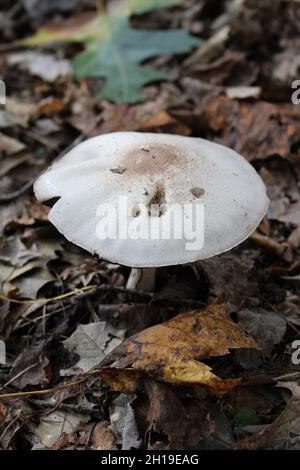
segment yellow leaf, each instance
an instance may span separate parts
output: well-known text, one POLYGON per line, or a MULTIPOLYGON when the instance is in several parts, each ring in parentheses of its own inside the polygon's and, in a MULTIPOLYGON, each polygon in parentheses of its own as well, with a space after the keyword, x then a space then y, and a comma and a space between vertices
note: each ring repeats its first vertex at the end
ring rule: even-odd
POLYGON ((140 379, 146 376, 165 382, 181 385, 201 384, 206 386, 215 394, 222 395, 240 383, 240 379, 222 379, 213 374, 210 367, 199 361, 216 356, 222 356, 228 354, 230 349, 249 348, 259 349, 253 338, 247 336, 239 326, 232 321, 225 311, 224 306, 217 304, 213 304, 207 308, 181 314, 166 322, 147 329, 126 340, 114 350, 110 354, 102 364, 101 377, 106 382, 115 390, 131 393, 137 388, 140 379))
POLYGON ((31 47, 42 46, 46 46, 50 43, 65 42, 87 42, 91 40, 99 39, 110 34, 110 17, 114 15, 116 16, 129 17, 133 14, 143 13, 159 7, 168 7, 181 4, 181 0, 128 0, 119 5, 115 8, 110 8, 110 14, 106 14, 101 8, 99 11, 82 13, 76 15, 63 21, 49 23, 45 26, 41 27, 34 35, 18 42, 20 44, 31 47))
POLYGON ((20 44, 33 47, 47 45, 51 43, 64 42, 88 42, 89 38, 101 37, 103 33, 103 20, 102 16, 95 12, 92 13, 76 15, 64 21, 50 23, 45 26, 40 28, 34 35, 24 39, 19 42, 20 44))

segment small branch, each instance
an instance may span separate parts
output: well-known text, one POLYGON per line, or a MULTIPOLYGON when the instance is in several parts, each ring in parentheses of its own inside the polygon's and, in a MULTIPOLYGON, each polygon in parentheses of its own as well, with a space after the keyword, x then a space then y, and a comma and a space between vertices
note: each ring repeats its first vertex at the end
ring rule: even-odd
POLYGON ((48 403, 42 400, 36 399, 31 399, 30 401, 32 405, 37 406, 41 408, 50 412, 57 410, 60 410, 66 412, 72 412, 89 416, 92 418, 97 419, 103 418, 103 417, 99 409, 90 409, 86 407, 80 405, 76 405, 61 403, 54 404, 52 403, 48 403))
MULTIPOLYGON (((6 301, 18 304, 32 305, 33 304, 43 304, 40 306, 56 301, 62 301, 69 298, 71 304, 77 303, 82 300, 100 293, 118 292, 123 294, 137 296, 146 299, 150 302, 153 302, 160 299, 156 297, 156 293, 143 291, 134 289, 128 289, 125 287, 120 287, 103 284, 99 286, 94 285, 86 286, 64 294, 50 298, 46 298, 31 300, 19 300, 8 297, 0 293, 0 300, 6 301)), ((161 299, 164 301, 174 305, 179 305, 195 308, 204 308, 207 304, 203 302, 191 299, 177 298, 170 298, 166 299, 161 299)))
MULTIPOLYGON (((95 295, 99 293, 105 293, 116 292, 121 293, 127 295, 131 295, 140 297, 148 300, 152 302, 156 301, 156 293, 135 289, 129 289, 125 287, 120 287, 108 285, 104 284, 96 287, 95 288, 81 294, 75 296, 71 299, 71 303, 75 303, 84 299, 95 295)), ((196 308, 204 308, 207 304, 203 302, 184 298, 180 299, 176 298, 169 298, 164 301, 173 304, 179 304, 189 306, 196 308)))
POLYGON ((264 249, 274 254, 285 261, 290 263, 293 261, 293 257, 292 248, 290 244, 286 242, 280 243, 266 236, 262 235, 256 231, 251 235, 250 239, 259 246, 264 249))
MULTIPOLYGON (((70 382, 64 385, 53 388, 41 390, 36 390, 25 392, 14 392, 2 394, 0 394, 0 399, 14 398, 25 397, 40 395, 52 394, 58 391, 86 382, 90 376, 95 375, 95 373, 93 372, 87 375, 76 381, 70 382)), ((98 373, 100 372, 96 371, 98 375, 98 373)))
POLYGON ((105 293, 116 292, 129 295, 135 295, 146 299, 151 301, 155 295, 153 292, 147 292, 142 290, 134 289, 129 289, 125 287, 106 285, 108 284, 102 284, 104 285, 97 286, 90 290, 74 296, 71 300, 71 303, 79 301, 88 297, 93 296, 99 293, 105 293))

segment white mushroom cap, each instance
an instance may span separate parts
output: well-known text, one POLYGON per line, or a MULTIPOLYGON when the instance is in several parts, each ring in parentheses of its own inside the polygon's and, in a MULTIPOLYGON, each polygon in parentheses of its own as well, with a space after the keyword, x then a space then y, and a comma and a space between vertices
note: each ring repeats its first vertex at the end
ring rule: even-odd
MULTIPOLYGON (((241 156, 229 148, 201 139, 173 135, 130 132, 121 132, 102 135, 83 142, 53 164, 35 183, 34 190, 38 200, 43 201, 58 198, 49 214, 49 219, 66 238, 77 245, 110 261, 133 267, 155 267, 188 263, 214 256, 230 249, 242 242, 253 232, 267 211, 269 203, 264 184, 252 166, 241 156), (101 218, 97 212, 99 205, 108 204, 113 208, 119 209, 120 197, 125 195, 129 210, 119 222, 119 229, 125 232, 130 224, 138 223, 143 234, 148 223, 159 224, 168 216, 170 204, 204 205, 204 246, 196 250, 186 249, 187 237, 164 239, 155 239, 143 236, 139 239, 121 239, 118 234, 116 239, 98 237, 97 228, 101 218), (163 210, 156 214, 140 209, 158 203, 163 210)), ((189 222, 190 215, 185 215, 185 223, 189 222)), ((173 220, 174 227, 182 221, 173 220)))

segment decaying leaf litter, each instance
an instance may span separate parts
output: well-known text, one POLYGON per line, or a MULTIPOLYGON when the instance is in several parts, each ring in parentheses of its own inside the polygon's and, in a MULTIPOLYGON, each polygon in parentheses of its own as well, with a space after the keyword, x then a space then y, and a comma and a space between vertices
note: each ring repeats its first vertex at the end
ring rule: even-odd
POLYGON ((93 1, 56 2, 38 1, 33 9, 27 0, 17 0, 13 9, 7 0, 1 8, 0 78, 7 83, 7 104, 0 109, 0 229, 1 233, 0 262, 1 291, 0 330, 7 347, 7 363, 1 366, 1 380, 0 431, 2 449, 132 449, 224 449, 299 448, 299 390, 299 366, 292 364, 293 341, 299 339, 300 205, 299 107, 291 104, 291 82, 299 78, 298 35, 299 3, 291 1, 147 1, 109 2, 104 6, 93 1), (230 252, 191 266, 166 267, 159 271, 155 293, 123 291, 130 270, 95 258, 65 241, 47 220, 47 208, 36 202, 31 189, 34 179, 59 155, 86 138, 106 132, 125 130, 164 132, 208 138, 236 149, 255 167, 267 185, 271 205, 267 216, 250 240, 230 252), (149 50, 138 42, 146 36, 149 50), (123 75, 117 72, 121 54, 123 75), (126 30, 127 41, 119 40, 126 30), (210 330, 213 318, 217 329, 210 330), (112 44, 116 46, 116 55, 112 55, 112 44), (178 411, 175 423, 173 409, 178 411))

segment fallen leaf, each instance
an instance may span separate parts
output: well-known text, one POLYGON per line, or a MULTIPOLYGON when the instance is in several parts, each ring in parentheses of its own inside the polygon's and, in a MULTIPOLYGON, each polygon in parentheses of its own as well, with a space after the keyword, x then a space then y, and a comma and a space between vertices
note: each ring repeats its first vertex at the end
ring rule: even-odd
POLYGON ((196 51, 187 58, 185 62, 186 66, 194 68, 194 66, 200 64, 204 62, 210 62, 214 58, 219 55, 221 51, 223 51, 226 42, 229 36, 230 32, 230 26, 226 25, 220 29, 214 34, 206 41, 200 44, 196 51))
POLYGON ((261 87, 247 86, 236 86, 232 87, 227 87, 226 90, 226 95, 231 99, 238 99, 259 98, 261 93, 261 87))
POLYGON ((147 329, 126 340, 108 355, 101 365, 101 371, 100 376, 115 390, 131 393, 137 388, 140 377, 149 376, 164 382, 184 385, 199 384, 208 386, 216 395, 222 395, 240 383, 240 379, 222 379, 213 374, 210 367, 198 360, 229 354, 229 349, 250 348, 258 348, 254 340, 244 334, 240 327, 231 321, 222 305, 214 304, 206 309, 194 311, 179 315, 164 323, 147 329))
POLYGON ((8 128, 12 127, 17 126, 27 127, 30 117, 34 115, 36 108, 36 104, 32 102, 27 102, 14 99, 10 97, 6 97, 6 102, 5 109, 0 109, 0 128, 8 128))
POLYGON ((9 128, 17 125, 26 126, 27 122, 27 119, 20 115, 17 115, 7 110, 0 110, 0 129, 9 128))
POLYGON ((282 107, 275 104, 263 101, 252 102, 233 100, 225 96, 218 94, 208 94, 196 108, 194 114, 199 117, 203 125, 216 133, 215 141, 222 144, 233 148, 248 160, 262 159, 277 155, 292 161, 299 161, 299 155, 291 151, 293 144, 299 141, 299 134, 300 128, 299 121, 291 109, 282 107))
POLYGON ((12 382, 14 386, 22 390, 28 385, 33 386, 44 387, 49 384, 49 377, 47 371, 49 365, 49 361, 47 353, 46 341, 38 341, 23 350, 14 363, 10 373, 10 379, 15 378, 12 382))
POLYGON ((4 244, 0 247, 0 260, 4 261, 12 266, 19 267, 23 266, 29 261, 40 256, 36 246, 34 245, 29 249, 25 246, 21 239, 19 235, 16 236, 11 236, 5 240, 4 244))
POLYGON ((209 412, 209 417, 210 421, 214 424, 214 428, 209 436, 205 437, 196 450, 229 450, 233 448, 234 440, 229 420, 224 413, 221 406, 211 405, 209 412))
POLYGON ((115 436, 118 436, 118 441, 122 446, 122 450, 126 450, 139 449, 143 443, 139 432, 137 428, 137 425, 133 408, 133 401, 135 397, 121 393, 111 403, 109 408, 110 420, 115 436))
POLYGON ((72 74, 73 70, 69 61, 65 59, 57 59, 54 55, 48 54, 43 54, 31 51, 24 53, 13 54, 9 57, 8 62, 11 65, 19 65, 24 70, 29 70, 31 74, 39 77, 46 81, 51 83, 55 82, 58 78, 67 76, 72 74))
POLYGON ((127 403, 126 414, 124 420, 124 426, 122 434, 122 450, 127 450, 138 449, 142 446, 142 441, 138 429, 134 411, 132 407, 131 403, 127 403))
POLYGON ((55 411, 41 418, 39 425, 30 424, 30 432, 34 434, 38 439, 40 446, 35 445, 35 449, 42 448, 48 449, 54 445, 62 434, 70 434, 75 432, 80 423, 88 422, 89 418, 90 417, 81 415, 76 413, 70 412, 55 411))
POLYGON ((35 269, 27 274, 23 275, 14 281, 14 285, 18 290, 21 296, 31 299, 35 299, 39 297, 38 296, 40 289, 49 283, 55 281, 56 279, 49 271, 47 268, 43 268, 39 269, 35 269))
POLYGON ((300 449, 297 446, 297 439, 299 443, 300 429, 300 387, 297 383, 290 382, 277 383, 279 387, 287 388, 292 392, 292 396, 289 401, 285 409, 273 423, 265 427, 260 431, 252 436, 249 437, 242 440, 237 444, 237 448, 241 450, 275 449, 291 449, 293 448, 292 444, 293 438, 296 438, 296 448, 300 449))
POLYGON ((80 358, 72 368, 61 371, 61 375, 66 375, 75 374, 79 372, 86 372, 88 371, 102 360, 106 355, 120 343, 124 337, 124 331, 115 329, 112 326, 105 322, 96 322, 85 325, 79 325, 73 334, 66 340, 63 343, 66 349, 71 353, 78 354, 80 358))
POLYGON ((299 188, 297 179, 293 169, 287 161, 280 159, 278 159, 269 163, 265 161, 265 165, 260 169, 260 175, 267 187, 268 195, 270 199, 270 205, 267 216, 271 220, 278 220, 284 222, 292 223, 296 225, 299 223, 300 218, 297 219, 297 214, 295 214, 297 207, 297 202, 300 202, 299 188))
POLYGON ((142 87, 147 83, 168 79, 164 72, 140 66, 138 63, 159 55, 186 53, 197 44, 198 40, 188 35, 184 30, 157 31, 150 31, 136 30, 131 28, 126 18, 113 16, 104 18, 104 22, 101 26, 102 31, 106 31, 104 37, 95 39, 87 43, 86 51, 82 52, 74 61, 75 75, 80 79, 87 77, 101 77, 107 80, 99 96, 117 103, 128 102, 134 103, 142 100, 142 87))
POLYGON ((262 351, 266 356, 270 356, 271 353, 276 345, 277 345, 282 341, 286 331, 287 323, 285 319, 281 317, 278 313, 261 308, 251 309, 243 308, 238 313, 238 322, 248 334, 252 336, 260 347, 262 351))
POLYGON ((230 305, 233 309, 239 306, 245 299, 245 292, 248 297, 254 297, 258 295, 259 291, 257 281, 257 277, 254 278, 250 275, 254 267, 254 259, 246 253, 241 253, 238 251, 232 250, 231 252, 222 254, 217 257, 215 257, 199 262, 199 267, 204 271, 208 278, 211 288, 210 292, 213 298, 223 297, 224 296, 229 299, 230 305))
MULTIPOLYGON (((101 97, 118 103, 127 102, 136 102, 142 100, 142 88, 145 84, 155 81, 168 79, 164 72, 139 65, 141 62, 159 55, 186 53, 199 43, 198 39, 191 36, 184 30, 157 31, 146 31, 132 28, 129 22, 131 11, 127 8, 114 13, 99 15, 83 23, 75 29, 62 28, 62 23, 58 29, 44 27, 32 37, 25 40, 23 44, 30 46, 40 46, 46 43, 62 41, 81 42, 85 43, 85 50, 77 56, 73 62, 76 77, 80 79, 88 77, 103 77, 106 81, 100 93, 101 97)), ((147 10, 152 9, 157 2, 148 2, 147 10)), ((135 6, 134 11, 138 13, 140 9, 135 6)))
POLYGON ((24 426, 32 417, 35 413, 29 403, 26 401, 16 397, 13 399, 9 399, 5 400, 4 409, 2 406, 0 413, 1 413, 0 428, 0 437, 1 449, 7 450, 11 450, 15 448, 14 444, 19 432, 24 426))
POLYGON ((58 113, 64 110, 65 106, 65 104, 63 100, 59 98, 51 96, 46 98, 42 100, 41 101, 38 106, 36 112, 37 115, 47 115, 51 114, 58 113))
POLYGON ((116 446, 114 437, 111 430, 109 429, 109 425, 106 421, 102 421, 98 423, 97 423, 92 433, 91 438, 93 444, 96 450, 105 450, 107 451, 118 450, 117 446, 116 446))
MULTIPOLYGON (((143 103, 130 106, 124 103, 118 105, 114 105, 110 103, 105 103, 105 108, 101 116, 101 122, 93 131, 91 136, 114 131, 128 131, 141 130, 140 123, 151 121, 156 116, 161 115, 168 107, 175 106, 180 104, 180 99, 178 96, 177 89, 173 90, 165 89, 162 87, 159 94, 150 100, 143 103)), ((180 123, 179 121, 174 118, 172 125, 167 128, 173 133, 180 123)), ((168 119, 170 125, 171 116, 168 119)))
POLYGON ((162 317, 161 308, 157 305, 152 305, 141 303, 131 303, 129 304, 124 302, 119 304, 103 304, 99 305, 97 311, 101 319, 110 322, 114 325, 114 320, 120 329, 126 330, 126 336, 131 336, 141 330, 158 322, 162 317))
POLYGON ((17 153, 25 149, 27 147, 23 143, 17 140, 2 133, 0 133, 0 154, 2 153, 6 155, 12 155, 17 153))
POLYGON ((188 136, 192 133, 190 128, 173 117, 165 111, 161 111, 160 113, 154 115, 147 119, 140 122, 139 125, 139 129, 148 132, 154 132, 156 131, 174 133, 179 135, 188 136))
POLYGON ((247 426, 259 425, 261 422, 260 418, 257 415, 255 411, 251 408, 243 406, 239 406, 233 418, 233 423, 237 428, 241 428, 247 426))
POLYGON ((48 262, 57 258, 56 250, 60 246, 56 244, 53 248, 53 243, 49 242, 49 246, 45 247, 45 242, 41 241, 32 244, 29 250, 20 239, 18 235, 8 238, 0 250, 0 272, 1 292, 7 295, 12 291, 18 290, 19 297, 24 297, 33 299, 37 298, 38 293, 41 288, 48 283, 56 279, 47 268, 48 262))
POLYGON ((286 85, 289 87, 294 80, 298 78, 298 73, 300 64, 299 45, 299 38, 297 37, 289 41, 283 41, 287 44, 282 45, 284 48, 284 50, 274 55, 272 59, 272 80, 276 83, 286 85))
MULTIPOLYGON (((8 174, 14 169, 27 162, 29 156, 23 153, 19 154, 19 153, 15 155, 7 153, 7 158, 0 159, 1 164, 0 173, 0 177, 6 176, 8 174)), ((5 188, 4 194, 8 194, 11 190, 10 188, 8 189, 5 188)), ((12 144, 15 149, 18 147, 18 142, 16 141, 17 142, 12 144)), ((9 142, 9 147, 7 147, 8 151, 11 144, 9 142)), ((3 181, 2 179, 2 183, 3 185, 3 181)), ((1 134, 0 137, 1 139, 1 134)))
POLYGON ((275 388, 275 390, 271 384, 269 385, 243 386, 237 387, 226 395, 226 403, 229 405, 232 412, 236 413, 239 407, 245 407, 254 410, 258 416, 262 418, 270 414, 275 407, 280 405, 281 401, 279 390, 275 388))
POLYGON ((32 20, 33 24, 38 24, 47 21, 47 18, 54 16, 56 14, 67 14, 84 2, 81 0, 63 0, 65 1, 57 0, 51 0, 51 2, 43 0, 21 0, 22 7, 25 11, 26 15, 32 20))
POLYGON ((146 442, 147 450, 187 450, 198 449, 201 442, 214 432, 215 427, 209 416, 209 408, 208 403, 204 400, 198 400, 194 399, 186 401, 170 386, 150 380, 145 381, 145 392, 147 399, 142 401, 137 399, 134 403, 134 407, 138 422, 144 436, 144 442, 146 442), (174 412, 176 409, 176 419, 174 419, 174 412))
MULTIPOLYGON (((11 222, 20 218, 24 215, 24 202, 20 198, 14 201, 11 201, 2 206, 2 208, 0 212, 0 235, 2 236, 3 233, 6 228, 11 222)), ((32 224, 34 222, 33 218, 32 220, 32 224)))

